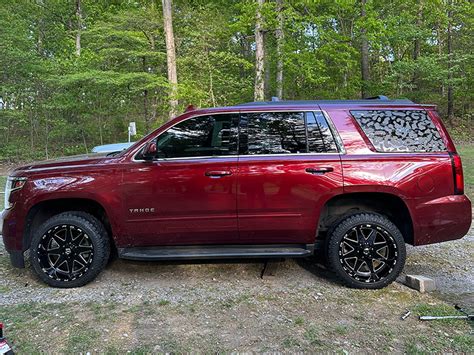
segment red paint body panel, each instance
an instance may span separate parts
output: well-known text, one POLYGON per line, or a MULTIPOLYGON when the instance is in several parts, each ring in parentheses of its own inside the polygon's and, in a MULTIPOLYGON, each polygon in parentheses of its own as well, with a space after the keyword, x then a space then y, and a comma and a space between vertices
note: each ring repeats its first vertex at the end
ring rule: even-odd
POLYGON ((103 207, 110 222, 116 247, 137 246, 218 244, 314 243, 316 237, 320 215, 325 203, 335 196, 352 193, 377 192, 390 194, 401 199, 408 209, 412 220, 415 246, 459 238, 467 233, 471 222, 471 204, 467 196, 454 194, 453 170, 450 154, 455 153, 455 147, 433 107, 414 105, 383 106, 384 109, 426 109, 445 142, 448 152, 439 153, 393 154, 377 153, 372 145, 350 114, 350 110, 377 109, 377 104, 340 104, 240 106, 190 111, 171 121, 115 157, 100 156, 71 158, 19 167, 11 175, 29 178, 24 187, 10 195, 15 207, 3 212, 3 237, 7 250, 20 251, 28 249, 24 236, 28 212, 39 203, 60 199, 85 199, 94 201, 103 207), (326 112, 343 144, 344 150, 341 154, 304 154, 261 156, 242 155, 219 158, 196 158, 146 162, 133 159, 146 143, 180 121, 199 115, 234 112, 321 110, 326 112), (331 172, 320 175, 309 174, 305 168, 332 168, 331 172), (220 177, 207 176, 208 171, 230 172, 220 177))
POLYGON ((341 164, 339 155, 324 154, 310 155, 304 155, 287 157, 283 156, 244 156, 239 158, 239 168, 237 198, 237 210, 238 208, 240 242, 261 244, 270 243, 314 243, 318 219, 314 216, 319 216, 325 202, 335 195, 342 193, 343 185, 341 164), (329 167, 334 171, 321 175, 314 175, 306 172, 305 168, 316 168, 329 167))
POLYGON ((159 245, 218 244, 238 243, 238 235, 236 203, 237 157, 214 159, 186 159, 163 162, 132 162, 124 164, 124 178, 122 186, 123 201, 121 208, 124 218, 123 222, 128 245, 142 246, 159 245), (207 171, 229 171, 231 175, 216 177, 205 176, 207 171), (142 207, 153 209, 153 213, 139 212, 142 207), (130 213, 129 209, 138 209, 138 212, 130 213))

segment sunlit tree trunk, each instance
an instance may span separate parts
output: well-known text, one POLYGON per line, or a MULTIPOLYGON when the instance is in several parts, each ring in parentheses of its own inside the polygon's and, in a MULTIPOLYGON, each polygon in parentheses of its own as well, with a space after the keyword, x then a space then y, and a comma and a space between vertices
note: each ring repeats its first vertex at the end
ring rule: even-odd
POLYGON ((81 0, 76 0, 76 10, 77 28, 75 44, 76 48, 76 55, 80 57, 81 51, 81 41, 82 21, 82 20, 81 0))
POLYGON ((363 24, 361 30, 361 79, 362 77, 361 94, 362 98, 368 97, 368 86, 370 78, 369 65, 369 48, 367 36, 367 31, 365 21, 366 23, 366 0, 361 0, 361 19, 363 24))
POLYGON ((256 70, 255 81, 254 97, 255 101, 263 101, 265 92, 264 91, 264 81, 265 69, 264 62, 265 64, 264 56, 265 58, 264 43, 264 36, 262 14, 262 7, 265 0, 257 0, 258 6, 256 16, 255 36, 256 48, 256 53, 255 66, 256 70))
POLYGON ((454 117, 453 87, 452 82, 453 77, 452 70, 452 58, 453 54, 452 51, 452 41, 453 43, 452 34, 452 7, 453 3, 452 0, 448 0, 448 17, 447 40, 448 62, 448 76, 447 99, 447 108, 448 120, 451 121, 454 117))
MULTIPOLYGON (((421 39, 417 36, 414 41, 413 58, 414 61, 417 61, 420 56, 421 52, 421 39)), ((418 6, 417 17, 416 22, 417 28, 422 28, 422 23, 423 7, 422 0, 417 0, 418 6)), ((412 90, 414 89, 418 89, 419 81, 419 75, 417 65, 413 74, 413 86, 412 90)))
POLYGON ((275 33, 277 45, 276 52, 277 50, 277 57, 276 80, 276 96, 281 99, 283 98, 283 69, 284 71, 283 52, 284 31, 283 26, 284 26, 283 11, 283 0, 277 0, 278 12, 278 26, 275 33))
POLYGON ((172 21, 172 0, 162 0, 163 10, 163 15, 165 36, 167 57, 168 81, 171 86, 170 101, 170 105, 169 120, 176 116, 177 112, 178 103, 177 96, 177 83, 178 85, 177 74, 176 61, 175 44, 173 28, 172 21))

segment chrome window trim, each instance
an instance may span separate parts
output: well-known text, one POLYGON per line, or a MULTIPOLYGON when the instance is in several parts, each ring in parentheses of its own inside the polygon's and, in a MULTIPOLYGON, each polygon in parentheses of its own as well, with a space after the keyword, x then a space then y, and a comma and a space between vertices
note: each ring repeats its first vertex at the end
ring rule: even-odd
MULTIPOLYGON (((335 155, 346 154, 346 151, 339 135, 332 121, 326 111, 320 109, 316 110, 312 109, 273 109, 269 110, 261 110, 224 112, 208 113, 198 114, 181 121, 175 123, 169 127, 159 135, 155 137, 155 139, 178 124, 193 118, 205 116, 224 115, 238 114, 239 116, 244 113, 254 113, 277 112, 314 112, 312 113, 320 112, 322 113, 327 122, 336 144, 338 152, 318 153, 290 153, 286 154, 282 153, 276 154, 240 154, 220 156, 202 156, 188 157, 166 158, 160 158, 151 160, 152 162, 161 161, 190 160, 198 159, 199 160, 211 159, 215 158, 216 159, 246 157, 266 157, 271 156, 276 157, 292 156, 319 155, 317 156, 326 155, 335 155)), ((136 149, 132 161, 135 162, 144 162, 147 160, 141 159, 136 159, 136 157, 143 148, 148 142, 145 143, 136 149)), ((240 129, 239 131, 239 137, 240 135, 240 129)))

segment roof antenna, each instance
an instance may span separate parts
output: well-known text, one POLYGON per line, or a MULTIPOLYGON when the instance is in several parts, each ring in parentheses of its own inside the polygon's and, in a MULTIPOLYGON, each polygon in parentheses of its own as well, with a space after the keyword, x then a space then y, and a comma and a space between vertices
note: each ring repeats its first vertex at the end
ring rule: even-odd
POLYGON ((272 102, 276 102, 281 100, 276 96, 272 96, 271 99, 272 102))

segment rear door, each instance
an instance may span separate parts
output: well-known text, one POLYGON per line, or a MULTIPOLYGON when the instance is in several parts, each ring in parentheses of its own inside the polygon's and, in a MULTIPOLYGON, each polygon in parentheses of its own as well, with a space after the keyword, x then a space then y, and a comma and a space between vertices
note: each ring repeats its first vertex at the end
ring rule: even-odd
POLYGON ((288 111, 286 112, 273 112, 241 113, 240 125, 239 164, 239 174, 237 184, 237 204, 239 231, 239 239, 241 243, 265 244, 270 243, 314 243, 319 216, 324 203, 331 197, 341 192, 343 183, 340 157, 333 133, 322 111, 288 111))

